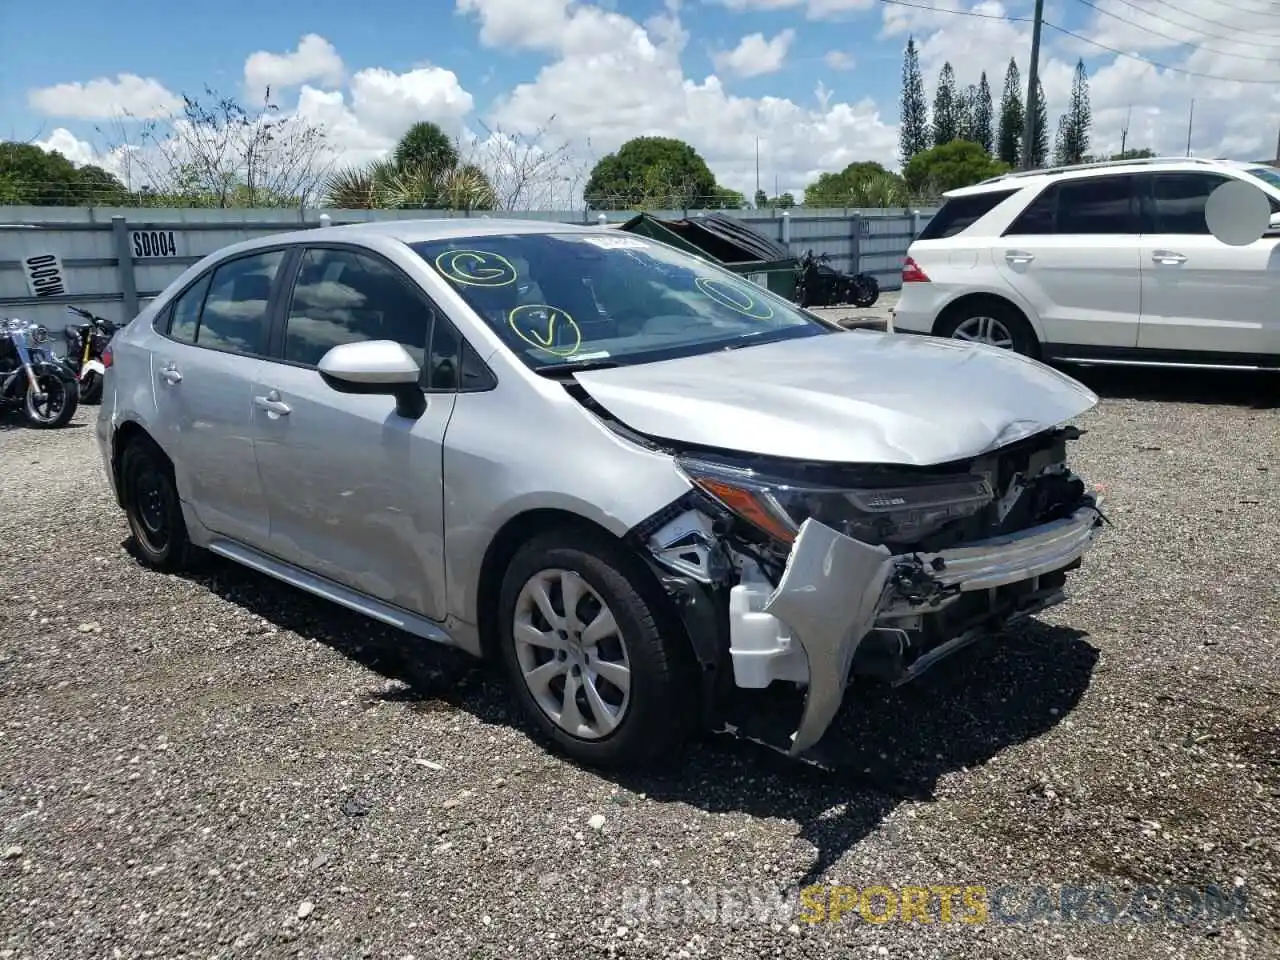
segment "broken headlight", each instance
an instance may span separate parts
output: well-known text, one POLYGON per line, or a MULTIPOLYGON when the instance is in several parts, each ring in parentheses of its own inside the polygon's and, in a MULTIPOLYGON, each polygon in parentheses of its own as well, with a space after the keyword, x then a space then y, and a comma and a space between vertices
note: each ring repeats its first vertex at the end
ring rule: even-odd
POLYGON ((908 485, 867 486, 836 488, 768 477, 752 470, 688 458, 678 458, 677 464, 696 486, 739 517, 783 544, 793 541, 802 523, 810 518, 855 539, 869 544, 912 543, 923 539, 953 521, 977 514, 993 501, 993 493, 987 478, 968 474, 924 479, 908 485))

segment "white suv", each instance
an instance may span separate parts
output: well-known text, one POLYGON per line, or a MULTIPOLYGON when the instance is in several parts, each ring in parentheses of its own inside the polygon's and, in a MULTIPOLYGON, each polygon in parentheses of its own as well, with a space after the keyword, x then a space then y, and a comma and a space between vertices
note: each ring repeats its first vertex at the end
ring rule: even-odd
POLYGON ((893 320, 894 330, 984 342, 1050 361, 1280 369, 1280 170, 1261 164, 1189 158, 1150 158, 1012 173, 947 193, 941 209, 911 245, 903 268, 903 288, 893 320), (1205 200, 1215 187, 1234 178, 1261 188, 1272 204, 1272 229, 1264 238, 1244 247, 1230 247, 1209 234, 1204 215, 1205 200))

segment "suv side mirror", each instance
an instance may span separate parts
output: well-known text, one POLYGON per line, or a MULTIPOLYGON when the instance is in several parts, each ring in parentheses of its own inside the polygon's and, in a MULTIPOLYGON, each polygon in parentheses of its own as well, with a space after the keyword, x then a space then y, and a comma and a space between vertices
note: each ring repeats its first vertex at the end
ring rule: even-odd
POLYGON ((421 369, 400 343, 388 340, 374 340, 343 344, 333 347, 319 361, 318 370, 326 385, 340 393, 390 395, 395 397, 397 415, 411 419, 420 418, 426 409, 426 399, 420 385, 421 369))

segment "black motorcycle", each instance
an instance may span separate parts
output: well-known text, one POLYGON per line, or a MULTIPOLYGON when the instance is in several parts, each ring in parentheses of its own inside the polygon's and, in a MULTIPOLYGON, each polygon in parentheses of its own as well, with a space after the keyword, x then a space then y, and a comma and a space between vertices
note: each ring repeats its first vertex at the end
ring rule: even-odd
POLYGON ((67 352, 66 359, 79 384, 79 398, 82 403, 91 404, 98 402, 102 394, 105 366, 102 360, 103 352, 120 325, 70 304, 67 309, 88 322, 68 325, 64 330, 67 352))
POLYGON ((859 308, 871 307, 877 300, 879 295, 878 283, 873 276, 863 273, 848 275, 837 270, 829 265, 827 254, 814 255, 811 249, 800 256, 797 267, 797 281, 794 296, 795 301, 802 307, 821 306, 833 306, 849 304, 859 308))
POLYGON ((18 318, 0 319, 0 409, 21 409, 30 425, 41 428, 53 428, 67 425, 79 405, 79 390, 77 380, 46 346, 49 337, 47 328, 18 318))

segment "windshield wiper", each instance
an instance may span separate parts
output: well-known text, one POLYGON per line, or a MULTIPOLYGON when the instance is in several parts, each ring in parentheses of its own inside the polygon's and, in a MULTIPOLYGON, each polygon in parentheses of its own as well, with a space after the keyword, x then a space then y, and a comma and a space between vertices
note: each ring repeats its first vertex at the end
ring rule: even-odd
POLYGON ((537 374, 547 376, 555 376, 561 374, 613 368, 621 365, 618 361, 606 359, 596 359, 590 360, 572 361, 543 365, 534 369, 537 374))

